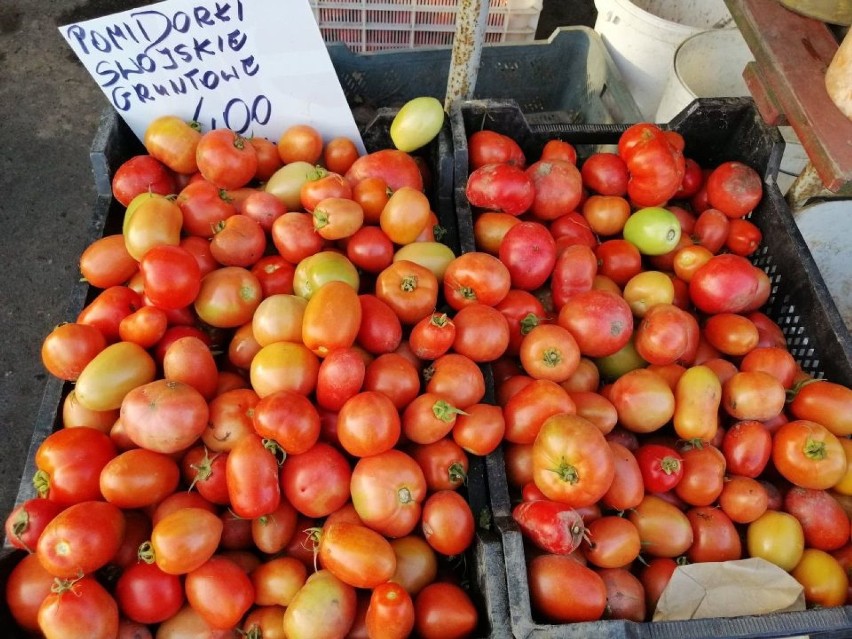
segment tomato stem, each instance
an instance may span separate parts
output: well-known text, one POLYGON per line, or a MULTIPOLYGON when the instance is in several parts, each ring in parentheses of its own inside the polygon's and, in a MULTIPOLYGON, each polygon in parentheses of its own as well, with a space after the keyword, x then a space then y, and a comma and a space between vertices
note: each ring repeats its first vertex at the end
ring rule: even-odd
POLYGON ((454 420, 458 414, 466 415, 467 413, 455 407, 446 401, 444 400, 438 400, 433 404, 432 411, 433 415, 442 422, 448 423, 454 420))
POLYGON ((397 493, 399 502, 403 504, 408 504, 413 501, 413 497, 409 488, 407 487, 401 487, 397 493))
POLYGON ((542 360, 545 366, 552 368, 559 365, 562 361, 562 357, 560 351, 554 347, 550 347, 545 349, 542 355, 542 360))
POLYGON ((562 457, 558 466, 555 471, 561 481, 563 481, 573 485, 579 481, 580 477, 576 467, 570 464, 562 457))
POLYGON ((458 288, 458 292, 464 299, 469 300, 476 300, 477 298, 475 290, 471 287, 467 286, 462 286, 458 288))
POLYGON ((314 228, 318 230, 323 228, 328 225, 329 221, 329 217, 326 212, 317 208, 314 211, 313 218, 314 216, 314 228))
POLYGON ((531 312, 519 321, 520 330, 521 335, 527 335, 534 328, 540 324, 540 320, 538 316, 531 312))
POLYGON ((139 547, 137 551, 137 556, 139 560, 151 565, 155 560, 155 553, 152 545, 150 541, 144 541, 139 547))
POLYGON ((809 438, 808 437, 803 448, 803 452, 806 457, 813 460, 822 460, 826 458, 828 453, 826 445, 824 441, 816 440, 809 438))
POLYGON ((463 466, 460 462, 456 462, 451 464, 448 470, 449 481, 454 484, 464 483, 467 479, 467 475, 463 466))
POLYGON ((825 381, 824 379, 810 378, 805 378, 795 383, 792 388, 785 391, 786 399, 786 403, 791 403, 805 386, 815 383, 825 381))
POLYGON ((12 534, 24 547, 29 552, 33 552, 22 539, 22 535, 26 532, 29 527, 29 513, 23 507, 16 516, 12 525, 12 534))
POLYGON ((403 277, 400 285, 401 290, 405 292, 412 292, 417 289, 417 284, 418 278, 414 275, 408 275, 403 277))
POLYGON ((33 475, 33 485, 39 497, 47 497, 50 487, 50 475, 45 471, 40 469, 33 475))
POLYGON ((660 467, 666 475, 670 475, 677 472, 680 468, 681 464, 680 460, 675 457, 671 456, 666 456, 660 460, 660 467))
POLYGON ((437 327, 442 328, 449 324, 449 319, 447 313, 436 313, 432 315, 429 323, 437 327))

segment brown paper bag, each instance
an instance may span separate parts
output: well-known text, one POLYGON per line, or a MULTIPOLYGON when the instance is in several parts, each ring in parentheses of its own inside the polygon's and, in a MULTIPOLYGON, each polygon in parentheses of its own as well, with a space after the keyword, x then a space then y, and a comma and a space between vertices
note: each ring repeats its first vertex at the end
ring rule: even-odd
POLYGON ((802 586, 784 570, 761 558, 750 558, 741 560, 692 564, 676 568, 670 582, 662 594, 653 617, 654 621, 725 617, 805 610, 805 600, 802 586))

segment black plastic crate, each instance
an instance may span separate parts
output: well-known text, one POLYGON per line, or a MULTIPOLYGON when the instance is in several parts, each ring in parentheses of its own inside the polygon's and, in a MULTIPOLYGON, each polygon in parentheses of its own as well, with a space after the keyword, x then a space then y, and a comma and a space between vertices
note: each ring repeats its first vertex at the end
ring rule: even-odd
MULTIPOLYGON (((584 25, 557 28, 548 39, 525 43, 492 44, 483 46, 473 98, 515 99, 531 118, 539 122, 583 123, 590 122, 635 122, 641 120, 641 114, 598 33, 584 25)), ((357 118, 367 117, 376 106, 398 107, 414 97, 431 96, 443 101, 446 95, 451 58, 451 47, 419 48, 415 50, 394 50, 360 54, 350 51, 344 44, 332 43, 327 47, 347 99, 357 118)))
MULTIPOLYGON (((510 637, 502 548, 498 534, 492 529, 478 527, 473 545, 461 563, 463 568, 459 577, 467 582, 470 594, 480 612, 480 622, 474 637, 500 639, 510 637)), ((109 107, 103 113, 91 147, 90 156, 96 187, 98 193, 90 226, 89 243, 107 234, 120 232, 125 208, 112 197, 111 180, 116 169, 131 156, 145 152, 141 144, 123 120, 109 107)), ((435 140, 414 154, 423 157, 432 173, 432 184, 427 194, 441 226, 445 232, 442 239, 457 255, 461 249, 453 203, 453 161, 450 126, 448 120, 435 140)), ((27 460, 19 486, 16 505, 37 496, 31 480, 35 472, 34 455, 42 441, 61 426, 62 401, 73 386, 49 375, 35 423, 27 460)), ((485 459, 470 455, 468 477, 464 492, 476 517, 490 520, 485 459)), ((369 122, 359 128, 368 152, 393 147, 388 130, 398 109, 382 108, 376 111, 369 122)), ((73 289, 65 317, 71 322, 98 291, 81 280, 73 289)), ((6 546, 0 555, 0 586, 4 589, 10 571, 25 554, 6 546)), ((13 622, 4 598, 0 610, 0 621, 5 629, 2 636, 11 639, 22 639, 26 636, 13 622)))
MULTIPOLYGON (((792 354, 809 374, 852 386, 852 341, 812 257, 775 182, 784 143, 776 128, 766 126, 750 98, 716 98, 696 100, 664 127, 684 135, 687 157, 692 157, 703 166, 712 166, 726 160, 739 160, 755 168, 764 178, 764 198, 750 218, 763 232, 762 246, 751 260, 769 274, 773 291, 766 306, 761 309, 782 327, 792 354)), ((852 606, 798 612, 699 620, 638 623, 618 620, 568 624, 546 624, 534 618, 530 603, 523 538, 511 515, 512 506, 501 448, 486 458, 492 513, 502 539, 512 628, 516 638, 541 637, 567 639, 591 637, 617 638, 780 637, 807 635, 814 637, 852 637, 852 606)), ((595 150, 615 145, 627 125, 532 125, 515 101, 484 100, 461 102, 451 112, 456 175, 455 198, 462 247, 474 247, 472 210, 464 193, 468 175, 467 137, 476 130, 485 129, 509 135, 519 143, 529 159, 537 158, 547 140, 557 138, 574 144, 578 151, 578 165, 595 150)))

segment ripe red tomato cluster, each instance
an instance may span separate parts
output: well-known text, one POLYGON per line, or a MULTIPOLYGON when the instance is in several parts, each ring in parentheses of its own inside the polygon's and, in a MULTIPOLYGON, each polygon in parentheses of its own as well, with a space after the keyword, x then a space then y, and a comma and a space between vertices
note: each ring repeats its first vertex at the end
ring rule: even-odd
POLYGON ((852 511, 852 390, 839 384, 811 379, 789 353, 781 328, 760 310, 770 294, 770 278, 747 259, 761 243, 760 229, 746 217, 762 200, 762 180, 753 168, 734 160, 704 169, 685 156, 681 135, 643 122, 625 130, 614 153, 595 152, 577 168, 576 152, 566 141, 550 140, 532 164, 511 136, 484 129, 469 136, 470 175, 466 188, 472 206, 476 249, 499 260, 506 285, 504 296, 491 302, 508 320, 507 352, 493 361, 497 402, 504 412, 506 472, 515 498, 513 516, 526 540, 530 601, 538 620, 560 623, 612 618, 650 621, 660 595, 678 562, 725 561, 757 555, 789 571, 803 586, 808 605, 826 607, 852 602, 847 572, 852 564, 849 515, 852 511))
POLYGON ((499 407, 483 403, 485 384, 479 357, 497 357, 503 347, 483 339, 484 327, 500 312, 475 300, 495 300, 509 280, 496 280, 479 257, 460 256, 435 239, 436 219, 424 190, 429 168, 407 153, 388 148, 360 156, 350 139, 323 140, 318 131, 302 124, 284 132, 277 144, 223 130, 201 132, 175 117, 154 120, 144 137, 148 154, 130 159, 115 171, 114 197, 126 207, 121 234, 106 236, 87 248, 79 264, 95 295, 77 318, 53 330, 43 342, 42 360, 49 373, 75 384, 62 405, 61 427, 43 441, 36 455, 38 497, 19 505, 6 519, 9 542, 30 552, 10 574, 5 596, 17 624, 47 637, 140 637, 233 636, 236 630, 263 637, 464 637, 479 626, 479 614, 457 570, 475 537, 475 516, 463 490, 471 455, 486 455, 501 443, 504 422, 499 407))

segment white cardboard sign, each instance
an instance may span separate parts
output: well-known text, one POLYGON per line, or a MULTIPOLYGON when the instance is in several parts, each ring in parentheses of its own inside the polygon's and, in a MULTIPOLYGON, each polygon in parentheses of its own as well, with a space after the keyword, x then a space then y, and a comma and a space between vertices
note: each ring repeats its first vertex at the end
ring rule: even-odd
POLYGON ((359 132, 307 0, 169 0, 58 28, 114 107, 141 140, 148 123, 160 115, 173 115, 200 122, 203 131, 227 127, 242 134, 265 137, 275 142, 289 125, 303 123, 317 127, 326 141, 337 136, 349 136, 364 151, 359 132))

